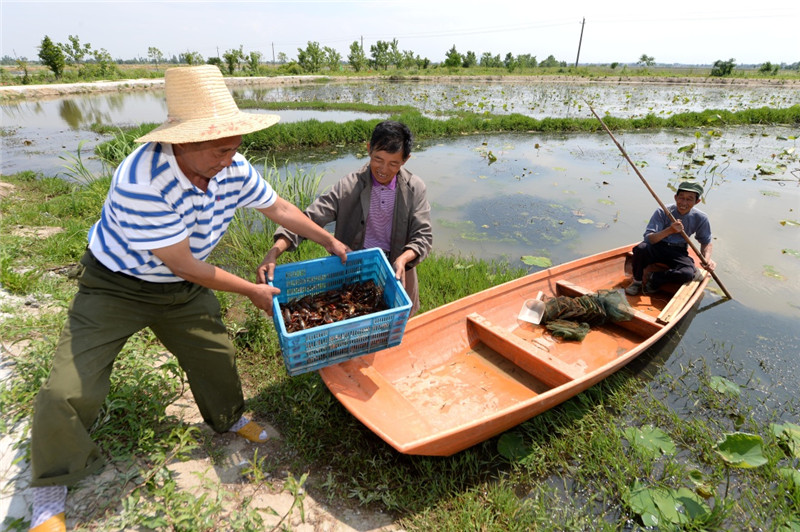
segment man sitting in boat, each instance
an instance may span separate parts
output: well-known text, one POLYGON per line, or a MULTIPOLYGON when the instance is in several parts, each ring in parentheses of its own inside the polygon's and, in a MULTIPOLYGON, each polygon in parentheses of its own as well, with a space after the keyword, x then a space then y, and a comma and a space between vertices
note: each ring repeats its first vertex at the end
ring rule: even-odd
MULTIPOLYGON (((367 145, 370 161, 359 170, 344 177, 329 190, 317 198, 304 212, 321 228, 335 221, 334 236, 354 250, 377 248, 383 249, 395 272, 396 277, 403 285, 412 303, 410 315, 414 315, 420 307, 416 267, 429 253, 433 241, 429 202, 426 196, 426 186, 421 178, 403 167, 410 157, 413 138, 409 128, 400 122, 388 120, 377 124, 367 145)), ((280 227, 274 235, 274 244, 257 270, 258 282, 272 280, 277 259, 284 251, 293 249, 303 240, 299 236, 280 227)))
POLYGON ((688 253, 687 244, 682 232, 688 237, 694 235, 701 246, 700 250, 704 268, 708 271, 714 271, 715 263, 711 260, 712 246, 712 236, 708 216, 703 212, 694 208, 701 200, 703 189, 699 183, 685 181, 680 183, 672 205, 666 207, 675 219, 674 223, 663 209, 657 209, 653 214, 645 230, 643 241, 633 248, 633 281, 625 290, 628 295, 637 295, 642 292, 644 270, 651 264, 659 263, 667 265, 667 270, 652 272, 644 286, 645 293, 655 293, 664 283, 673 283, 682 284, 691 280, 697 271, 694 262, 688 253))

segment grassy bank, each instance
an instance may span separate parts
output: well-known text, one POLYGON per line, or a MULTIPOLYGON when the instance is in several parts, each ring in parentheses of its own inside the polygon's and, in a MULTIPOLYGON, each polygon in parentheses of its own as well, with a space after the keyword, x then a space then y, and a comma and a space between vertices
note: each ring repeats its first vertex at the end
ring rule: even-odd
MULTIPOLYGON (((408 125, 417 140, 436 139, 468 134, 514 132, 569 133, 589 133, 602 132, 602 127, 595 118, 549 118, 537 119, 519 114, 500 115, 458 112, 445 119, 428 118, 412 107, 385 107, 362 104, 324 103, 303 104, 267 103, 248 100, 239 103, 243 108, 280 109, 317 109, 350 110, 387 114, 408 125)), ((243 149, 268 155, 302 149, 362 145, 367 142, 375 126, 382 118, 370 120, 357 120, 341 122, 310 120, 280 124, 244 136, 243 149)), ((740 125, 800 125, 800 104, 787 108, 773 108, 765 107, 732 112, 725 110, 677 113, 669 116, 648 115, 640 118, 620 118, 606 115, 603 119, 610 130, 655 130, 673 128, 716 128, 740 125)), ((134 139, 152 130, 160 124, 150 123, 125 131, 119 130, 115 138, 96 147, 97 154, 112 166, 116 166, 135 146, 134 139)))
MULTIPOLYGON (((134 336, 118 359, 110 394, 93 434, 120 473, 104 504, 86 515, 80 530, 138 528, 186 530, 264 530, 263 523, 251 500, 237 495, 250 487, 277 489, 279 476, 291 479, 282 485, 302 504, 300 485, 318 499, 358 509, 387 511, 407 530, 634 530, 657 525, 659 530, 797 530, 800 526, 800 427, 776 423, 795 407, 758 416, 748 406, 747 391, 708 371, 704 358, 725 358, 730 347, 707 341, 698 346, 679 376, 654 376, 662 357, 671 352, 683 332, 679 329, 626 369, 570 401, 491 440, 445 459, 399 455, 346 412, 314 373, 289 378, 284 370, 272 324, 243 298, 220 293, 226 323, 239 352, 239 365, 249 409, 278 428, 284 438, 273 453, 251 455, 235 487, 206 486, 202 497, 178 489, 167 464, 199 453, 215 463, 221 460, 221 437, 211 436, 168 415, 166 408, 184 390, 185 376, 149 331, 134 336), (729 434, 752 434, 746 456, 719 443, 729 434), (688 407, 680 412, 669 406, 676 397, 688 407)), ((26 346, 13 361, 14 374, 0 386, 0 408, 4 431, 16 422, 28 424, 33 397, 46 376, 68 303, 76 289, 70 268, 82 254, 88 227, 97 219, 109 178, 77 180, 46 179, 28 172, 4 178, 15 190, 0 203, 1 287, 44 311, 24 312, 9 302, 3 304, 3 341, 26 346), (44 227, 54 227, 62 231, 45 237, 44 227)), ((523 274, 504 265, 453 256, 433 256, 420 266, 422 311, 523 274)), ((250 279, 269 245, 270 225, 261 225, 260 216, 238 216, 211 260, 250 279)), ((271 167, 262 170, 283 196, 302 206, 314 196, 320 178, 312 174, 278 175, 271 167)), ((297 253, 285 253, 281 260, 293 261, 322 255, 318 245, 303 245, 297 253)), ((24 530, 24 523, 12 523, 7 528, 24 530)))

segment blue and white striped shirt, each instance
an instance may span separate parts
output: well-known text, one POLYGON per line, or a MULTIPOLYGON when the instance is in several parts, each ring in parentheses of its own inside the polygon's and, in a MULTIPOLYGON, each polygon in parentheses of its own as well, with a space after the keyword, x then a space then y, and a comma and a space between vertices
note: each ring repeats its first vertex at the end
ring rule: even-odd
POLYGON ((150 251, 175 244, 188 238, 192 255, 199 260, 206 260, 226 231, 237 208, 267 208, 279 198, 273 189, 241 154, 236 154, 231 165, 212 178, 205 192, 194 186, 179 168, 170 144, 145 143, 123 161, 114 173, 100 218, 89 231, 89 248, 95 257, 109 269, 152 282, 176 282, 184 280, 174 274, 150 251))

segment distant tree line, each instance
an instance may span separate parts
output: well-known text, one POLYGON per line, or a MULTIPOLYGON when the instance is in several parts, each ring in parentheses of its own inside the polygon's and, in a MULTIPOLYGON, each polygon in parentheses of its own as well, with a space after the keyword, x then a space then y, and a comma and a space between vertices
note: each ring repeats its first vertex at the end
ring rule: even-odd
MULTIPOLYGON (((504 69, 510 72, 520 69, 567 67, 567 62, 558 60, 552 55, 539 61, 535 55, 508 53, 503 57, 485 51, 479 58, 473 50, 461 54, 454 45, 445 54, 442 63, 436 63, 409 50, 401 50, 397 38, 390 41, 378 41, 369 47, 369 55, 359 41, 354 41, 345 60, 336 49, 308 40, 306 48, 297 48, 297 60, 290 60, 285 53, 278 53, 279 74, 319 73, 325 71, 335 72, 349 68, 358 73, 368 69, 385 71, 391 68, 402 70, 422 70, 439 65, 451 71, 480 67, 504 69)), ((228 75, 260 75, 265 63, 263 53, 256 51, 245 52, 242 46, 227 50, 220 56, 204 58, 198 51, 188 51, 167 58, 157 47, 149 47, 146 58, 114 60, 105 48, 96 49, 89 43, 81 43, 77 35, 69 35, 66 43, 56 43, 46 34, 40 43, 38 55, 39 63, 48 67, 57 80, 61 78, 67 66, 77 67, 79 77, 90 79, 118 77, 118 64, 153 64, 157 66, 175 64, 215 64, 228 75)), ((758 66, 758 72, 764 75, 776 75, 780 69, 800 70, 800 61, 791 64, 766 62, 758 66)), ((711 76, 730 76, 736 66, 734 58, 726 61, 718 60, 712 65, 711 76)), ((24 73, 23 84, 28 78, 28 58, 13 58, 6 55, 0 59, 0 64, 18 66, 24 73)), ((654 57, 642 53, 637 64, 650 68, 656 64, 654 57)), ((613 62, 611 68, 616 68, 620 63, 613 62)))

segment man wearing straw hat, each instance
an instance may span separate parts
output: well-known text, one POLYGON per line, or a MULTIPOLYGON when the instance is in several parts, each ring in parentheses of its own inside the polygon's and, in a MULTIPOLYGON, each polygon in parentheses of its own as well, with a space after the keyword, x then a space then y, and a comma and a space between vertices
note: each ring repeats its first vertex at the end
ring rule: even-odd
POLYGON ((108 392, 113 362, 129 337, 148 326, 177 359, 185 373, 202 417, 217 433, 234 432, 253 442, 267 441, 266 431, 243 415, 245 403, 235 361, 235 351, 221 318, 220 306, 212 289, 245 295, 260 309, 271 312, 272 296, 280 291, 266 284, 253 283, 205 262, 224 234, 237 208, 255 208, 273 221, 316 242, 344 261, 349 248, 310 220, 297 207, 283 200, 237 150, 244 134, 266 128, 279 121, 276 115, 243 113, 238 109, 216 65, 167 69, 165 76, 168 121, 136 141, 144 143, 124 160, 115 171, 99 221, 90 229, 87 250, 80 262, 79 286, 53 359, 51 374, 36 397, 31 439, 32 486, 34 502, 31 530, 65 530, 66 488, 103 467, 103 457, 89 433, 108 392))

